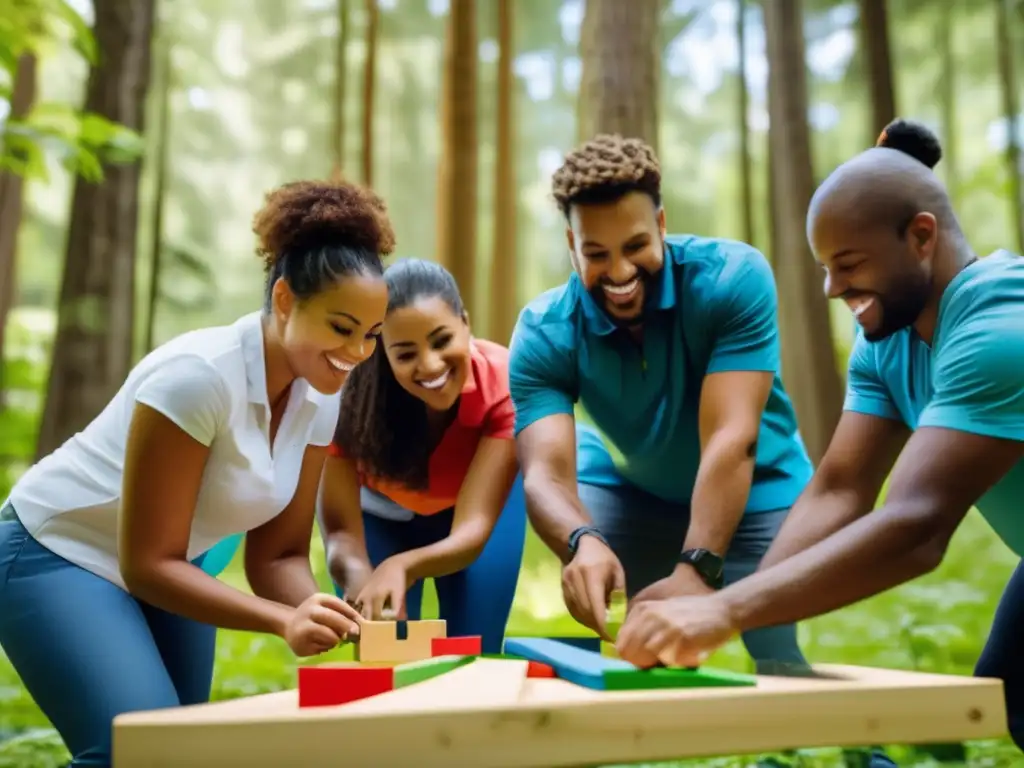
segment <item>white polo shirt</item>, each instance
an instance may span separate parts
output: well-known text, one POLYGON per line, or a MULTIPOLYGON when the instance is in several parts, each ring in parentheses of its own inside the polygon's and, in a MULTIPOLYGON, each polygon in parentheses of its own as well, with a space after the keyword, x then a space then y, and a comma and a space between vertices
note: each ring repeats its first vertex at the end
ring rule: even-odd
POLYGON ((323 396, 301 379, 294 381, 271 455, 269 440, 270 411, 267 392, 262 327, 259 312, 244 316, 232 325, 202 329, 184 334, 152 351, 134 368, 113 400, 88 426, 26 472, 11 491, 10 500, 18 516, 33 538, 56 554, 124 588, 117 557, 117 519, 121 502, 123 468, 128 430, 135 403, 143 403, 165 415, 211 450, 195 508, 188 551, 190 561, 202 554, 225 537, 256 528, 279 514, 293 498, 307 445, 328 446, 336 428, 341 395, 323 396))

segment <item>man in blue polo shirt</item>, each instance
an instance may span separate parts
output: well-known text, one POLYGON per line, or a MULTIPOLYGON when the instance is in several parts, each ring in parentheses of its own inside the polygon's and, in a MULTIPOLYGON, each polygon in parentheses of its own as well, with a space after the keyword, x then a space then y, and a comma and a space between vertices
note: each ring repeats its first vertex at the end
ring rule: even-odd
MULTIPOLYGON (((570 613, 580 622, 608 638, 604 623, 610 592, 623 587, 634 603, 670 596, 704 594, 753 572, 813 471, 780 379, 776 289, 770 266, 758 250, 735 241, 687 236, 666 237, 657 158, 640 140, 601 135, 571 153, 553 179, 554 195, 567 220, 567 236, 574 272, 568 282, 537 297, 522 311, 511 341, 510 384, 516 411, 516 433, 530 518, 536 532, 563 561, 563 594, 570 613), (575 427, 574 404, 580 403, 620 458, 616 462, 596 430, 575 427)), ((793 624, 745 633, 743 640, 755 661, 804 664, 793 624)))
MULTIPOLYGON (((735 633, 812 617, 849 605, 927 573, 939 565, 959 524, 974 505, 1015 555, 1024 555, 1024 257, 1001 250, 979 259, 968 244, 942 184, 932 170, 942 155, 937 139, 924 126, 896 120, 873 147, 837 169, 815 193, 808 215, 808 232, 831 298, 847 302, 862 331, 850 357, 845 411, 821 464, 758 573, 712 595, 644 603, 629 614, 618 639, 621 657, 639 664, 696 664, 735 633), (890 472, 885 504, 871 511, 890 472)), ((1024 745, 1024 568, 1019 563, 1006 587, 975 673, 1003 679, 1010 733, 1018 746, 1024 745)))

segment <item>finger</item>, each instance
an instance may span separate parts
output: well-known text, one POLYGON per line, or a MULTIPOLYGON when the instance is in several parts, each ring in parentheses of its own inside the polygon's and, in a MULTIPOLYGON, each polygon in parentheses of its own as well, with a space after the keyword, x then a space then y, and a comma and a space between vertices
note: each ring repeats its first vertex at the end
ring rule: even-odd
POLYGON ((657 656, 647 650, 645 640, 651 630, 649 618, 641 612, 632 614, 628 617, 619 631, 616 642, 616 649, 620 658, 642 668, 654 667, 658 662, 657 656))
POLYGON ((336 636, 333 642, 334 646, 350 636, 359 635, 359 623, 330 608, 323 606, 315 606, 309 613, 310 620, 331 632, 336 636))
POLYGON ((386 592, 381 592, 375 591, 370 595, 371 615, 374 620, 381 620, 385 619, 384 612, 385 607, 388 597, 386 592))
POLYGON ((669 636, 665 639, 660 648, 655 652, 660 662, 666 666, 677 667, 699 667, 710 657, 710 650, 700 648, 686 641, 686 638, 679 636, 673 637, 669 636))
POLYGON ((329 627, 318 622, 310 622, 302 628, 302 634, 308 648, 317 653, 326 651, 338 645, 339 641, 339 635, 329 627))
POLYGON ((606 616, 611 583, 607 576, 594 569, 587 573, 584 588, 588 605, 588 611, 592 618, 592 628, 605 640, 611 643, 612 639, 608 634, 606 626, 606 616))
POLYGON ((594 630, 593 621, 593 612, 590 607, 585 585, 578 569, 566 570, 563 576, 563 597, 567 608, 574 619, 581 624, 594 630))
POLYGON ((358 625, 362 617, 359 611, 347 601, 332 594, 324 593, 318 599, 318 603, 325 607, 336 611, 358 625))
POLYGON ((394 589, 390 593, 388 599, 392 610, 397 620, 406 620, 405 611, 404 597, 405 593, 404 590, 394 589))

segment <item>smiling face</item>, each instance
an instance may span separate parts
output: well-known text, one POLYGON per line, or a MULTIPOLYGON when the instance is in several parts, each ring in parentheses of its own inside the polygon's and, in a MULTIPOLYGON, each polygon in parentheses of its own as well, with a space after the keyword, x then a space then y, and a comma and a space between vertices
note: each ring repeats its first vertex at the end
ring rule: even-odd
POLYGON ((823 209, 809 221, 808 237, 815 256, 826 271, 825 290, 827 297, 845 301, 854 315, 868 341, 877 341, 913 324, 932 298, 932 262, 938 242, 938 232, 935 217, 928 213, 919 213, 913 218, 901 237, 895 227, 865 226, 861 221, 823 209))
POLYGON ((455 312, 445 300, 438 296, 424 296, 403 307, 391 311, 384 322, 382 337, 389 363, 396 379, 403 388, 435 411, 447 411, 457 402, 469 374, 470 359, 470 330, 466 319, 455 312))
POLYGON ((586 289, 616 325, 633 326, 640 323, 645 300, 651 291, 655 276, 664 266, 665 217, 663 209, 656 207, 650 196, 642 192, 633 191, 611 203, 574 205, 570 213, 570 226, 566 232, 573 257, 573 265, 586 289))
POLYGON ((298 301, 284 278, 274 284, 272 299, 274 312, 282 326, 281 343, 290 368, 296 376, 304 379, 316 390, 324 394, 335 394, 340 390, 352 369, 367 359, 374 351, 387 308, 387 287, 382 277, 368 274, 352 274, 341 278, 305 301, 298 301))

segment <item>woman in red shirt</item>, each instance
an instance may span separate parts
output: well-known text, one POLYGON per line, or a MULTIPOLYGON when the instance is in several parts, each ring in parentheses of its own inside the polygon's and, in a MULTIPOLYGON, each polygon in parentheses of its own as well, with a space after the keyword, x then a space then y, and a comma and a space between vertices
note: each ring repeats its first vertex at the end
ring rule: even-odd
POLYGON ((457 286, 451 274, 437 263, 406 258, 385 270, 389 301, 381 341, 371 358, 350 374, 343 391, 339 424, 322 479, 321 520, 329 569, 337 589, 369 618, 380 619, 386 606, 399 618, 420 618, 423 578, 434 577, 441 617, 447 621, 449 636, 480 635, 484 653, 500 653, 518 578, 525 537, 526 516, 513 434, 514 412, 508 385, 508 349, 472 336, 457 286))

